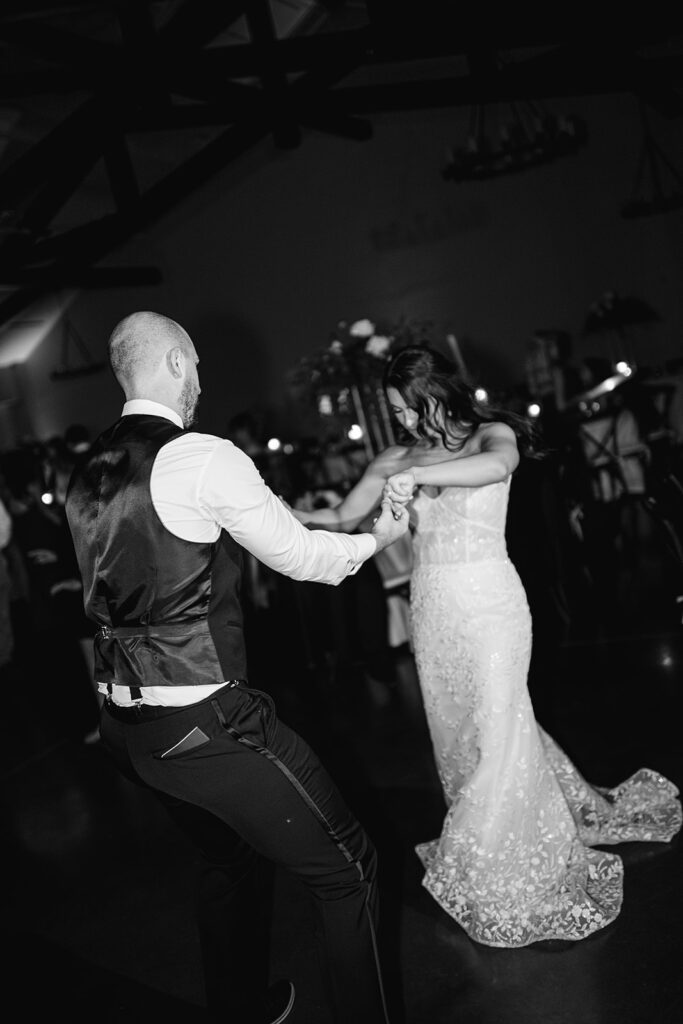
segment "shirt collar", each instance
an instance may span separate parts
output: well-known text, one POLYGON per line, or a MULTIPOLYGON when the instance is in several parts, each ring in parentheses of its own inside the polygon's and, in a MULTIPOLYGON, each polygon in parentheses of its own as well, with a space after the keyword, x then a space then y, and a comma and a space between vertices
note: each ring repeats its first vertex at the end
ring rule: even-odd
POLYGON ((125 402, 123 407, 122 416, 133 415, 141 415, 156 416, 165 418, 176 424, 179 428, 184 429, 184 425, 182 419, 177 412, 164 405, 148 399, 133 399, 125 402))

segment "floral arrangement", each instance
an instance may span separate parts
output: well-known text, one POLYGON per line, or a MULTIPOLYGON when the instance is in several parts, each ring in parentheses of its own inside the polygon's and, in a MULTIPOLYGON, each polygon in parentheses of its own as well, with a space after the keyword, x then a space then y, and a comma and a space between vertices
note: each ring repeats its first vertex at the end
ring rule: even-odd
POLYGON ((382 324, 365 318, 351 322, 343 320, 338 323, 330 338, 328 345, 309 356, 303 357, 289 375, 290 384, 293 388, 316 394, 322 391, 344 388, 353 383, 381 382, 383 371, 387 362, 398 349, 410 344, 428 343, 432 323, 403 321, 397 325, 382 324))
POLYGON ((383 372, 390 358, 401 348, 414 344, 426 344, 431 340, 433 328, 432 322, 403 320, 397 324, 384 324, 365 318, 352 321, 339 321, 330 338, 328 345, 301 359, 288 375, 289 388, 294 398, 313 407, 329 426, 341 432, 354 424, 358 426, 369 457, 394 440, 393 431, 382 388, 383 372))

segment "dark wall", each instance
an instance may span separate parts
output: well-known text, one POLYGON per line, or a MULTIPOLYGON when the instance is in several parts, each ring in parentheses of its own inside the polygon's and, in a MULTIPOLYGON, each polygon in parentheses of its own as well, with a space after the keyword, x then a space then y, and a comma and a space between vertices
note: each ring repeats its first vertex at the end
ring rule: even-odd
MULTIPOLYGON (((460 109, 375 116, 375 137, 365 144, 309 133, 298 150, 278 153, 269 140, 215 178, 153 228, 108 258, 112 264, 158 264, 165 279, 159 287, 79 294, 68 312, 96 358, 104 358, 107 338, 117 319, 136 309, 154 309, 176 318, 188 329, 200 352, 202 429, 222 432, 231 413, 254 404, 271 410, 286 432, 289 427, 284 381, 286 370, 301 356, 324 344, 338 319, 411 316, 436 321, 439 331, 456 333, 471 371, 483 384, 507 384, 522 378, 526 341, 537 327, 570 331, 580 351, 587 347, 578 339, 588 307, 608 288, 647 299, 661 314, 664 322, 631 338, 631 358, 655 363, 678 351, 683 333, 683 212, 636 220, 622 220, 618 208, 631 194, 640 147, 640 122, 634 98, 619 96, 549 102, 553 109, 576 113, 588 122, 589 145, 573 157, 506 178, 454 185, 441 178, 446 149, 465 138, 469 111, 460 109)), ((119 412, 120 394, 108 372, 74 382, 53 383, 48 377, 58 358, 57 331, 32 356, 24 370, 24 394, 35 433, 49 436, 77 419, 96 431, 119 412)), ((679 123, 652 121, 671 157, 682 161, 679 123)), ((606 345, 590 341, 589 350, 606 345)))

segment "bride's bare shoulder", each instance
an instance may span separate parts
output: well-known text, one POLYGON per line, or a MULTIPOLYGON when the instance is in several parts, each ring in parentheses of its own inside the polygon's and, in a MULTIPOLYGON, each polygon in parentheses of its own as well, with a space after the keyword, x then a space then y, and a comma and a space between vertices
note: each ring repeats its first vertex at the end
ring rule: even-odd
POLYGON ((516 435, 514 431, 508 424, 498 421, 487 422, 480 424, 474 436, 474 447, 480 451, 484 449, 489 445, 496 442, 516 443, 516 435))

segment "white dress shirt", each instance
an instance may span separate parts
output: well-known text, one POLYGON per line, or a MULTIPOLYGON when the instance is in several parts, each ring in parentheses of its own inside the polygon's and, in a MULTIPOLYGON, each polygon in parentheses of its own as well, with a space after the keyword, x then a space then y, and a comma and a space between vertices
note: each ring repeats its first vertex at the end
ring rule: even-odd
MULTIPOLYGON (((185 540, 206 543, 215 542, 223 528, 242 546, 269 567, 291 578, 335 585, 358 570, 361 564, 376 553, 376 540, 371 534, 351 535, 306 529, 266 485, 251 458, 231 442, 213 435, 188 432, 164 445, 157 456, 151 474, 150 488, 152 503, 164 526, 174 535, 185 540)), ((168 706, 187 705, 203 699, 224 684, 190 686, 142 686, 143 703, 168 706)), ((146 399, 135 399, 125 403, 122 415, 148 415, 164 417, 182 428, 183 424, 179 415, 168 407, 146 399)), ((128 706, 132 703, 129 687, 114 685, 111 696, 115 703, 128 706)), ((98 682, 99 691, 107 694, 107 685, 98 682)))

